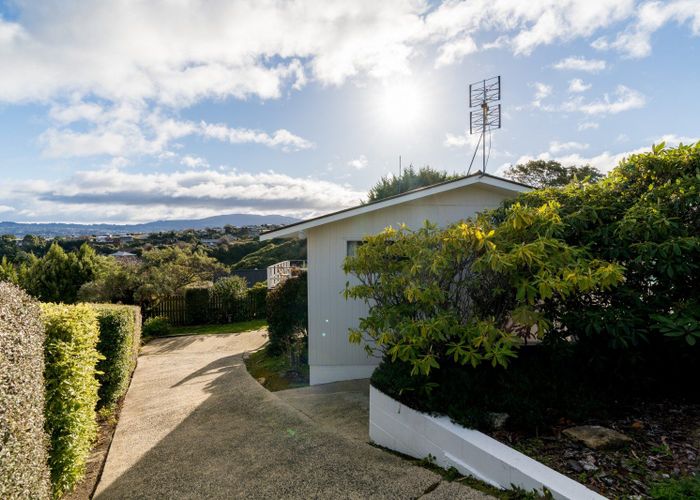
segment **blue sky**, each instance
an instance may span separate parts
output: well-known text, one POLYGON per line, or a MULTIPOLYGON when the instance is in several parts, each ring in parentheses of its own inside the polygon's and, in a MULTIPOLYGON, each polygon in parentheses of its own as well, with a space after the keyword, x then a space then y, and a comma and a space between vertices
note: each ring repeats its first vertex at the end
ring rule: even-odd
POLYGON ((493 133, 488 172, 500 173, 505 166, 535 158, 557 159, 567 164, 590 164, 607 171, 627 154, 648 149, 653 142, 689 142, 700 138, 700 99, 700 0, 671 0, 663 2, 568 0, 411 1, 241 2, 208 1, 78 2, 0 2, 0 221, 136 222, 163 218, 201 217, 234 212, 273 213, 304 217, 356 204, 379 176, 397 171, 399 154, 405 165, 428 166, 465 173, 477 138, 468 134, 468 83, 496 75, 503 76, 503 129, 493 133))

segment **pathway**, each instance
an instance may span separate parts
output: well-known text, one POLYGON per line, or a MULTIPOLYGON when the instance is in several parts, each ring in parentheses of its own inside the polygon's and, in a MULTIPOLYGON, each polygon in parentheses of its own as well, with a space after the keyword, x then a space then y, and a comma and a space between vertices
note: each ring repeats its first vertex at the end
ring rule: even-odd
POLYGON ((241 353, 256 349, 265 342, 264 331, 237 334, 191 336, 154 340, 144 347, 125 402, 95 498, 100 499, 166 498, 170 499, 203 498, 422 498, 485 498, 482 494, 459 484, 445 482, 434 472, 413 465, 391 454, 317 424, 306 415, 263 388, 247 373, 241 353))

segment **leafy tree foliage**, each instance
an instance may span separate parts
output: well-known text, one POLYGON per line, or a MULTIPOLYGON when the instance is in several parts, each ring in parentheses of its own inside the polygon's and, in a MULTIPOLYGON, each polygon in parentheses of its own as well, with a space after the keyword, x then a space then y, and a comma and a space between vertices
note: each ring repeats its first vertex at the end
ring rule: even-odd
POLYGON ((581 166, 572 166, 566 167, 554 160, 531 160, 526 163, 513 166, 506 170, 505 176, 514 180, 537 188, 552 187, 563 187, 575 180, 582 181, 587 179, 591 182, 596 182, 604 177, 602 173, 594 167, 589 165, 581 166))
POLYGON ((305 260, 307 256, 306 239, 299 239, 295 238, 286 240, 274 240, 266 244, 258 249, 244 256, 236 263, 231 267, 234 269, 263 269, 278 262, 286 260, 305 260))
MULTIPOLYGON (((624 350, 632 348, 645 349, 649 356, 662 354, 669 342, 679 341, 694 346, 700 338, 700 300, 696 291, 700 286, 700 218, 697 211, 700 206, 700 143, 693 145, 668 149, 662 144, 654 147, 652 152, 632 156, 624 160, 602 182, 586 185, 572 184, 563 189, 549 189, 534 191, 521 196, 517 203, 532 207, 540 206, 545 203, 557 203, 559 216, 562 222, 559 237, 570 245, 587 249, 596 258, 618 262, 625 267, 625 280, 622 286, 586 294, 567 296, 564 300, 547 304, 548 313, 567 329, 561 335, 573 335, 583 344, 590 344, 591 351, 600 353, 602 349, 624 350)), ((508 207, 494 213, 496 220, 505 220, 508 216, 508 207)))
POLYGON ((82 285, 97 278, 104 267, 104 259, 97 256, 93 249, 84 243, 77 252, 67 253, 58 244, 53 243, 46 254, 40 258, 32 257, 24 268, 20 268, 18 279, 22 286, 32 295, 44 301, 70 303, 75 302, 79 290, 82 285))
POLYGON ((9 259, 4 255, 0 261, 0 281, 6 281, 17 285, 18 279, 18 275, 17 271, 15 267, 9 259))
POLYGON ((88 302, 92 302, 134 304, 134 294, 141 284, 140 281, 140 263, 131 261, 121 262, 111 258, 106 258, 104 261, 104 267, 99 277, 95 280, 83 284, 79 290, 77 300, 88 302))
POLYGON ((411 364, 413 375, 429 375, 431 371, 450 361, 475 367, 484 361, 506 367, 519 345, 518 333, 525 336, 536 330, 542 336, 553 326, 540 304, 550 301, 559 301, 570 295, 613 287, 622 280, 622 268, 612 263, 592 258, 585 249, 571 246, 557 237, 562 230, 557 205, 551 202, 538 207, 529 207, 516 203, 509 208, 503 221, 495 226, 486 216, 474 221, 463 221, 443 230, 429 223, 419 230, 388 228, 378 235, 367 237, 357 255, 346 260, 345 271, 354 275, 360 283, 346 286, 345 297, 362 300, 369 304, 369 315, 360 320, 359 328, 350 330, 350 342, 370 341, 364 345, 370 354, 377 350, 393 359, 411 364))
POLYGON ((651 152, 625 158, 606 178, 594 183, 571 183, 562 188, 547 188, 526 193, 479 217, 442 230, 428 224, 420 230, 392 229, 368 238, 355 257, 348 258, 344 268, 360 281, 346 287, 346 297, 368 301, 370 312, 350 334, 351 342, 370 341, 367 350, 378 349, 388 359, 407 364, 427 389, 441 377, 432 377, 432 369, 464 365, 475 367, 487 360, 492 366, 507 365, 520 343, 517 337, 540 336, 549 360, 556 360, 558 351, 584 374, 588 386, 610 382, 658 387, 658 381, 684 381, 700 360, 700 296, 693 292, 700 288, 700 143, 671 149, 658 144, 651 152))
POLYGON ((217 275, 224 275, 228 272, 224 266, 201 250, 194 250, 190 248, 169 247, 162 249, 155 249, 143 253, 143 262, 139 271, 140 285, 135 293, 136 300, 142 302, 155 301, 164 296, 183 292, 186 286, 202 282, 213 281, 217 275))
POLYGON ((370 190, 368 194, 368 202, 376 201, 408 191, 421 187, 459 178, 461 176, 454 174, 448 174, 447 172, 434 169, 428 166, 423 167, 417 170, 411 165, 402 172, 400 176, 393 175, 383 176, 370 190))

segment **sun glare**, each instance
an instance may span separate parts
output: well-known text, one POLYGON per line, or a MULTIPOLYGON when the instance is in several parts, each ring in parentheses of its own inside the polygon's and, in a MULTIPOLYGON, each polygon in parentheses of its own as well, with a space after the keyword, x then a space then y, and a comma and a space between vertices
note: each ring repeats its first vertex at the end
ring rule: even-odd
POLYGON ((415 127, 421 120, 425 118, 426 110, 425 104, 427 97, 418 84, 411 81, 404 81, 402 82, 386 84, 380 93, 378 107, 379 117, 383 125, 397 129, 404 129, 415 127))

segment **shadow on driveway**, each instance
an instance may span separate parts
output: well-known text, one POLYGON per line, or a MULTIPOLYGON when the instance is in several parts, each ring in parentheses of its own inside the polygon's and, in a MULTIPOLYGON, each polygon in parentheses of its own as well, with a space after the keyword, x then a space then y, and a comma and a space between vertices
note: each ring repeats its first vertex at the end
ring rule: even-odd
MULTIPOLYGON (((411 465, 397 457, 369 445, 323 429, 299 412, 260 386, 247 372, 242 359, 242 344, 208 340, 194 348, 189 338, 180 338, 181 345, 171 344, 165 353, 156 345, 141 359, 126 401, 102 478, 95 499, 130 498, 416 498, 440 483, 441 478, 429 470, 411 465)), ((460 498, 478 498, 473 490, 464 487, 460 498)))

